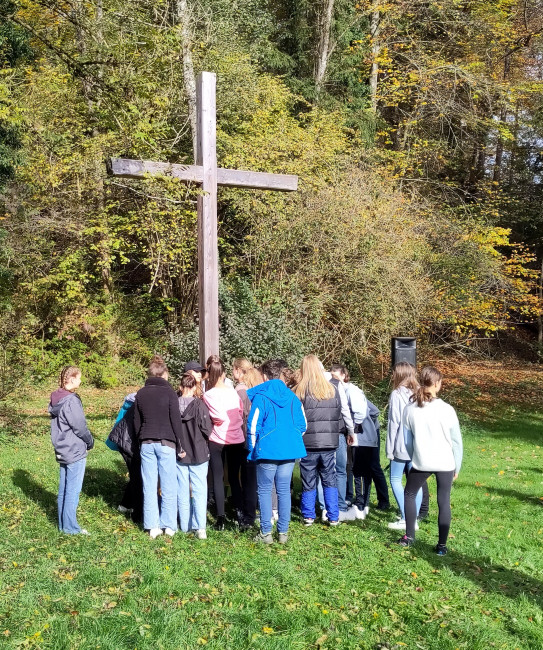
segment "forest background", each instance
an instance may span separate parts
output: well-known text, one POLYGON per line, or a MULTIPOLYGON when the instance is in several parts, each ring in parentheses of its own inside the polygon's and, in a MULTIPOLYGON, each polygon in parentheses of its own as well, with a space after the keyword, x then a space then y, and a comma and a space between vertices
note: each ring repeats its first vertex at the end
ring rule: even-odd
POLYGON ((496 336, 537 360, 542 347, 543 179, 543 7, 538 0, 275 0, 0 0, 0 399, 20 383, 50 377, 65 363, 77 363, 98 389, 141 381, 141 367, 154 351, 164 352, 175 373, 186 359, 197 357, 196 189, 167 178, 136 181, 107 177, 105 159, 113 156, 193 163, 194 77, 201 69, 217 72, 218 153, 220 166, 300 175, 300 191, 293 195, 223 188, 219 196, 221 352, 225 358, 281 356, 294 363, 308 351, 360 367, 369 359, 384 359, 392 335, 417 335, 424 345, 455 350, 478 349, 496 336))

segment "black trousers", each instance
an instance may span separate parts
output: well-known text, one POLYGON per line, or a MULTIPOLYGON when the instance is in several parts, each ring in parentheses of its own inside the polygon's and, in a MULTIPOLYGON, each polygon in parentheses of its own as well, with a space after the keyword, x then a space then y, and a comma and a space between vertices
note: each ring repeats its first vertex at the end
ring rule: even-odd
POLYGON ((446 544, 450 527, 451 519, 450 497, 453 479, 454 475, 454 471, 444 472, 423 472, 412 468, 408 474, 407 481, 404 492, 404 503, 406 522, 406 535, 414 539, 415 535, 416 509, 415 498, 418 491, 432 474, 436 475, 437 488, 438 516, 439 544, 446 544))
POLYGON ((133 510, 132 515, 133 522, 141 522, 143 519, 143 485, 141 473, 141 458, 139 451, 131 457, 123 452, 120 452, 126 464, 129 475, 129 479, 126 485, 121 502, 122 506, 133 510))
POLYGON ((388 488, 385 476, 380 463, 380 447, 361 447, 353 447, 354 456, 353 459, 353 473, 355 477, 361 477, 363 481, 363 496, 362 494, 363 507, 369 506, 369 502, 372 479, 374 481, 378 499, 378 507, 384 509, 390 507, 388 488))
MULTIPOLYGON (((422 497, 421 506, 419 512, 419 518, 423 519, 427 517, 429 512, 429 501, 430 497, 429 490, 427 482, 425 482, 422 487, 422 497)), ((406 478, 409 472, 407 464, 405 465, 404 471, 406 478)))
POLYGON ((246 459, 247 451, 243 443, 225 445, 209 441, 210 461, 209 470, 212 476, 212 481, 216 507, 217 512, 217 516, 225 516, 224 465, 225 459, 227 464, 228 479, 232 494, 233 505, 236 510, 243 510, 243 497, 242 488, 240 482, 240 471, 243 464, 246 459))
POLYGON ((241 468, 241 478, 243 510, 243 519, 240 523, 251 525, 255 522, 258 497, 257 494, 257 463, 247 460, 247 450, 245 449, 244 459, 241 468))

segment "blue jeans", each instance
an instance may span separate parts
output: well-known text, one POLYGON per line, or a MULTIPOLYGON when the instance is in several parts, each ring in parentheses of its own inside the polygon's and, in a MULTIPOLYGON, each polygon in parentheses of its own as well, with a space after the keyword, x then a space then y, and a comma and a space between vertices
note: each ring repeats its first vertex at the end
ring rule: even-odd
POLYGON ((185 464, 177 462, 177 501, 180 529, 184 532, 191 530, 205 530, 206 526, 207 496, 207 477, 209 461, 207 461, 203 463, 195 465, 185 464))
POLYGON ((176 467, 176 450, 159 443, 142 443, 141 448, 141 467, 144 497, 143 518, 143 529, 169 528, 177 531, 177 490, 176 467), (159 513, 158 495, 157 491, 158 483, 160 477, 161 497, 161 505, 159 513))
POLYGON ((340 434, 339 439, 339 446, 336 451, 336 471, 338 495, 338 502, 339 510, 343 511, 347 511, 346 497, 347 483, 347 444, 345 435, 340 434))
MULTIPOLYGON (((405 521, 404 496, 404 489, 402 483, 402 478, 406 465, 409 471, 412 465, 413 464, 409 461, 394 459, 390 463, 390 482, 392 490, 400 511, 401 519, 405 521)), ((419 490, 416 497, 416 511, 419 512, 422 500, 422 490, 419 490)))
POLYGON ((335 450, 314 451, 310 450, 305 458, 300 459, 300 473, 302 481, 301 510, 304 519, 315 519, 315 502, 317 494, 317 479, 320 478, 322 482, 325 507, 330 521, 337 521, 339 516, 335 462, 335 450))
POLYGON ((69 534, 76 534, 80 533, 81 529, 77 522, 76 513, 84 477, 86 462, 86 456, 78 461, 68 464, 60 464, 60 475, 58 497, 58 523, 60 531, 69 534))
POLYGON ((266 460, 257 462, 257 485, 260 513, 260 526, 262 534, 269 534, 272 530, 272 486, 275 485, 278 502, 278 513, 277 532, 287 534, 291 515, 291 480, 295 464, 295 460, 274 461, 266 460))

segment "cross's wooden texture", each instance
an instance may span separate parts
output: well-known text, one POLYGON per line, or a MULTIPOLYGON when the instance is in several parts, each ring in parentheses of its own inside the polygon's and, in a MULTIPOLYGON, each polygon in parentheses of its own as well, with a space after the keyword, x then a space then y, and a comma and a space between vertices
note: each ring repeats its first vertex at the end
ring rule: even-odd
POLYGON ((197 140, 196 165, 187 165, 117 158, 107 160, 107 170, 110 175, 127 178, 140 178, 157 175, 172 176, 183 181, 201 184, 203 191, 197 202, 198 224, 198 271, 199 293, 199 348, 200 360, 203 366, 210 355, 219 354, 218 267, 217 222, 217 185, 251 189, 261 189, 281 191, 297 191, 298 177, 293 175, 275 174, 218 168, 216 154, 216 77, 214 73, 202 72, 197 79, 197 140))

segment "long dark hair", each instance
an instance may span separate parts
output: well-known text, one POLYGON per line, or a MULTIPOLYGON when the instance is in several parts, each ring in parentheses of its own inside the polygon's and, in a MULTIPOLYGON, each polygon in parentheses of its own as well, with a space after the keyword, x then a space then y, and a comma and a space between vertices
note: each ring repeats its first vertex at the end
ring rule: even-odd
POLYGON ((411 400, 416 402, 418 407, 422 407, 424 403, 432 401, 435 397, 430 393, 429 388, 434 385, 439 381, 442 380, 442 373, 436 368, 432 366, 425 366, 420 373, 420 386, 415 390, 411 400))
POLYGON ((224 362, 216 355, 211 355, 207 361, 207 375, 206 379, 205 386, 206 391, 211 389, 211 388, 215 387, 221 376, 226 373, 224 362))

